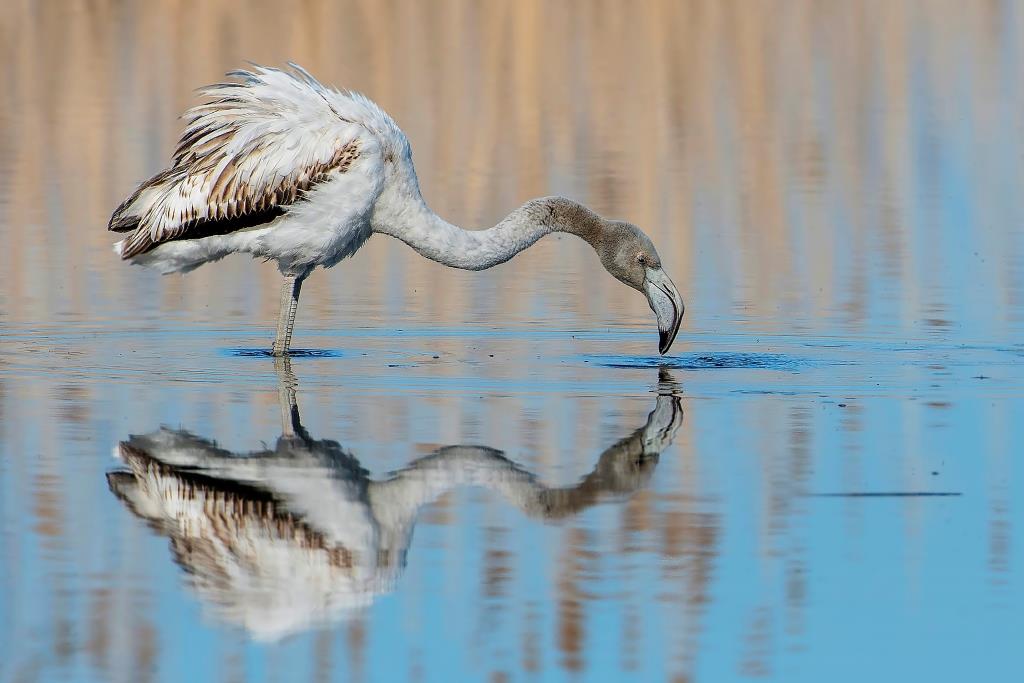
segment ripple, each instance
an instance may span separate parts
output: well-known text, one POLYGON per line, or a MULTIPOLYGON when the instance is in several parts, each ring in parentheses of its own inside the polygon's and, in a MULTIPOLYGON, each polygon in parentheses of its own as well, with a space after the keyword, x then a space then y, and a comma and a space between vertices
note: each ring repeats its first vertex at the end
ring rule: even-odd
POLYGON ((684 354, 679 356, 663 357, 618 355, 602 356, 589 356, 589 359, 604 367, 633 369, 656 368, 687 370, 726 369, 756 369, 795 372, 812 364, 810 360, 781 354, 734 352, 720 352, 711 354, 684 354))
POLYGON ((833 498, 893 498, 916 497, 959 497, 963 495, 962 492, 954 491, 854 491, 850 492, 838 492, 816 493, 806 494, 806 497, 833 498))
MULTIPOLYGON (((340 358, 344 355, 341 351, 330 349, 291 349, 289 352, 289 358, 340 358)), ((224 350, 225 355, 236 357, 273 357, 269 349, 261 348, 230 348, 224 350)))

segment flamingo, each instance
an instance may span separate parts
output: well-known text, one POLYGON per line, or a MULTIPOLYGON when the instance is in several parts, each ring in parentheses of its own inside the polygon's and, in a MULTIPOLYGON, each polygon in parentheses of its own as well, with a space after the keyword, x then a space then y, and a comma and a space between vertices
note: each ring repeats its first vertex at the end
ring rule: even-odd
POLYGON ((375 232, 397 238, 430 260, 459 269, 482 270, 505 262, 550 233, 576 234, 593 247, 605 269, 619 281, 645 294, 658 322, 660 354, 666 354, 675 338, 684 312, 683 301, 650 239, 635 224, 606 219, 572 199, 554 196, 529 200, 488 230, 466 230, 444 220, 430 209, 421 195, 407 137, 385 111, 360 93, 326 87, 301 67, 291 62, 286 70, 261 66, 228 72, 228 80, 199 90, 207 100, 185 112, 186 125, 168 167, 140 185, 111 215, 109 230, 127 234, 113 247, 122 260, 168 273, 187 272, 236 252, 276 262, 284 278, 277 329, 271 355, 288 356, 302 283, 318 265, 328 269, 357 251, 375 232))

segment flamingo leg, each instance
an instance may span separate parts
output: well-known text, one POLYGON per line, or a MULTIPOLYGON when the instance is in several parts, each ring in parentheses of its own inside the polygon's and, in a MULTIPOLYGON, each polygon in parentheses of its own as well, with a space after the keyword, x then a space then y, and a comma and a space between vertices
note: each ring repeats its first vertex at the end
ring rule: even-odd
POLYGON ((281 291, 280 311, 276 336, 272 347, 271 356, 282 357, 288 355, 301 286, 306 274, 298 275, 290 274, 285 276, 281 291))

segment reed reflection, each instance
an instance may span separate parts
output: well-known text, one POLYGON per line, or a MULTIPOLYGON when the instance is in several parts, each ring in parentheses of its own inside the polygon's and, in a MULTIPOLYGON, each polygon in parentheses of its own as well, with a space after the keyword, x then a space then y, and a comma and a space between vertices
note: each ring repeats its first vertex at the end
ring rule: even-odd
POLYGON ((277 363, 282 414, 282 433, 273 449, 246 453, 230 452, 189 431, 164 428, 120 442, 115 454, 126 467, 107 473, 110 490, 136 515, 169 540, 174 560, 188 575, 188 584, 216 620, 245 628, 256 640, 271 641, 343 619, 372 604, 377 596, 391 592, 403 570, 419 510, 457 487, 477 486, 498 495, 530 517, 546 520, 568 517, 601 502, 626 500, 650 480, 662 451, 671 444, 684 416, 670 376, 663 372, 655 404, 644 424, 599 454, 593 470, 572 487, 550 487, 495 448, 477 445, 447 445, 375 481, 355 456, 331 439, 313 439, 302 425, 296 397, 297 383, 287 358, 277 363))

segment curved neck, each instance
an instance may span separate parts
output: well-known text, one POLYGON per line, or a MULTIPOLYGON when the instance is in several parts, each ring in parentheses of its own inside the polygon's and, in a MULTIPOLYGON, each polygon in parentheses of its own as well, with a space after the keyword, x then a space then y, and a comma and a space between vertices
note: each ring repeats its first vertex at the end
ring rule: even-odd
POLYGON ((470 270, 482 270, 505 262, 532 245, 543 236, 553 232, 576 234, 594 245, 601 232, 602 221, 597 214, 578 203, 561 197, 548 197, 531 200, 512 212, 493 227, 483 230, 467 230, 451 224, 438 216, 425 204, 417 189, 409 193, 385 192, 377 203, 371 221, 373 231, 400 239, 425 257, 451 267, 470 270))

